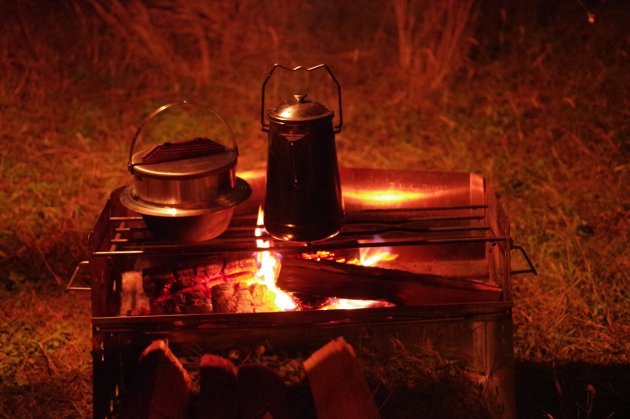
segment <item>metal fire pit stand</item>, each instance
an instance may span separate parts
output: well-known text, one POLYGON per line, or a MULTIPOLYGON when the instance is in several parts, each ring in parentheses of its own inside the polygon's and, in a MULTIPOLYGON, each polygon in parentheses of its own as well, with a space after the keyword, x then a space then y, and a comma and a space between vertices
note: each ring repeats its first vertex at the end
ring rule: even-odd
MULTIPOLYGON (((90 260, 80 265, 87 268, 91 282, 94 384, 94 417, 116 417, 122 399, 133 382, 134 367, 143 348, 154 339, 167 339, 170 346, 185 351, 192 347, 210 351, 224 350, 237 343, 248 344, 264 341, 287 352, 304 353, 312 350, 341 335, 355 347, 384 348, 386 339, 397 339, 411 346, 428 345, 443 357, 454 360, 475 373, 482 388, 487 411, 494 419, 515 417, 514 377, 512 347, 511 241, 508 222, 482 177, 466 173, 453 173, 342 169, 341 175, 347 218, 341 233, 336 237, 319 243, 303 244, 275 242, 271 251, 282 254, 354 248, 392 248, 400 255, 397 267, 429 266, 452 273, 453 277, 483 281, 502 287, 501 301, 492 302, 369 309, 264 313, 119 316, 121 272, 167 260, 172 262, 219 254, 245 254, 265 250, 256 247, 256 212, 264 197, 264 174, 260 172, 241 174, 253 188, 252 197, 238 208, 228 230, 218 238, 202 244, 168 243, 156 240, 147 231, 140 216, 122 207, 118 198, 121 189, 114 191, 89 236, 90 260)), ((513 273, 533 272, 531 268, 513 273)))

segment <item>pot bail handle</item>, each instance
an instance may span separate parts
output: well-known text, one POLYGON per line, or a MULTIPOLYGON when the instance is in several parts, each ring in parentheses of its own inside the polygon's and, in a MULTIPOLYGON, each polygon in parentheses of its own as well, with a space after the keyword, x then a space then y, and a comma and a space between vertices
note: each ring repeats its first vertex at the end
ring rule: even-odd
POLYGON ((218 118, 226 126, 231 137, 232 147, 238 156, 238 148, 234 132, 223 116, 217 112, 209 108, 187 100, 184 100, 180 102, 174 102, 163 105, 153 111, 141 122, 134 135, 131 142, 128 157, 128 162, 127 166, 129 171, 133 176, 134 172, 134 166, 139 163, 133 163, 133 157, 137 140, 146 124, 163 111, 175 106, 191 106, 204 109, 204 110, 218 118))
POLYGON ((134 172, 133 168, 135 164, 132 161, 134 151, 137 140, 141 133, 143 128, 147 122, 160 113, 173 105, 173 102, 165 105, 161 106, 150 113, 141 123, 134 134, 130 146, 128 157, 128 164, 127 166, 129 171, 133 176, 134 172))
POLYGON ((297 66, 292 68, 276 63, 272 68, 264 81, 262 86, 261 109, 261 124, 263 132, 269 132, 270 125, 265 122, 265 96, 266 86, 268 82, 277 68, 287 71, 297 71, 301 70, 309 72, 323 68, 327 71, 337 87, 339 118, 339 123, 334 128, 334 132, 337 133, 341 132, 343 122, 342 109, 341 88, 340 84, 327 64, 321 64, 308 68, 301 66, 297 66))

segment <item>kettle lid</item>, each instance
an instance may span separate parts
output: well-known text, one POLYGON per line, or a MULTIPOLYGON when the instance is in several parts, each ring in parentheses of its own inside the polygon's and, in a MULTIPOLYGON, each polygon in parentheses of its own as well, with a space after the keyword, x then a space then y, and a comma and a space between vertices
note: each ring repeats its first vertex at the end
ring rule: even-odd
POLYGON ((314 102, 308 99, 306 94, 294 94, 292 99, 286 100, 273 109, 269 111, 268 116, 270 120, 282 122, 303 122, 329 118, 333 119, 334 112, 319 102, 314 102))

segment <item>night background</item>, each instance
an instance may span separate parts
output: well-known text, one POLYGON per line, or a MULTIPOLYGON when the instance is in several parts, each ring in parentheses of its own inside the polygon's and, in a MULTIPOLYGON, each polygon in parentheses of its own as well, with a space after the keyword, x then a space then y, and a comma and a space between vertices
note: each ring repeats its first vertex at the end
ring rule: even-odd
MULTIPOLYGON (((513 276, 517 408, 521 418, 593 418, 624 417, 630 409, 629 217, 630 89, 630 2, 623 0, 484 0, 240 1, 0 0, 0 368, 0 417, 91 417, 90 293, 65 292, 65 286, 77 263, 88 257, 87 236, 112 190, 131 181, 126 167, 130 141, 143 118, 156 107, 175 100, 192 99, 223 114, 235 132, 239 148, 239 170, 266 168, 267 139, 260 129, 261 84, 274 63, 310 66, 326 62, 333 70, 343 89, 344 130, 336 139, 340 166, 373 168, 473 172, 490 179, 509 218, 514 241, 525 248, 540 274, 513 276)), ((513 269, 525 263, 515 256, 513 269)))

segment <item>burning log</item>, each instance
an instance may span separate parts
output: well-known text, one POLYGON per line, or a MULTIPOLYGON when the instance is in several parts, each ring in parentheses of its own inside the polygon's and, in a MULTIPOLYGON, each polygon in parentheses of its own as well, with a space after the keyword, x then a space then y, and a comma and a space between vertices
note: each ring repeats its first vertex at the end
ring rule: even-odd
MULTIPOLYGON (((196 263, 172 267, 154 267, 145 269, 142 273, 142 286, 149 298, 151 314, 159 314, 229 312, 253 312, 257 306, 260 310, 264 304, 260 298, 258 302, 252 297, 252 293, 241 281, 251 280, 255 276, 257 267, 255 258, 248 258, 226 261, 220 258, 212 258, 196 263), (218 305, 218 309, 213 308, 213 301, 218 305), (233 306, 233 299, 237 306, 233 306)), ((128 293, 123 286, 122 299, 129 299, 128 293)), ((137 314, 127 309, 120 314, 137 314)), ((132 287, 128 287, 130 292, 134 291, 132 287)))
POLYGON ((138 367, 138 387, 121 414, 121 417, 138 419, 147 418, 187 418, 188 404, 191 393, 192 386, 190 377, 175 355, 170 351, 165 341, 157 340, 150 344, 143 352, 138 367))
POLYGON ((223 267, 223 262, 213 262, 199 264, 199 268, 193 267, 176 267, 175 269, 158 267, 145 269, 142 274, 144 290, 149 295, 151 304, 151 313, 156 314, 189 313, 208 313, 213 311, 210 301, 210 285, 213 280, 222 281, 221 271, 223 267), (219 271, 218 277, 210 277, 208 273, 219 271))
POLYGON ((246 313, 276 311, 274 303, 274 296, 265 285, 256 283, 250 285, 245 282, 229 282, 223 284, 217 285, 212 288, 212 303, 215 313, 246 313))
POLYGON ((232 281, 236 281, 246 279, 250 279, 256 275, 257 269, 257 262, 255 258, 251 257, 252 258, 235 259, 237 260, 228 261, 225 265, 224 271, 223 271, 226 282, 232 281))
POLYGON ((501 296, 501 287, 478 282, 455 280, 436 275, 414 273, 398 270, 346 264, 323 260, 315 261, 292 258, 284 258, 277 282, 278 286, 286 291, 332 297, 367 300, 385 300, 402 306, 415 306, 429 304, 442 304, 499 301, 501 296))
POLYGON ((370 390, 356 358, 354 349, 341 337, 330 342, 312 354, 304 363, 315 406, 317 417, 324 418, 371 419, 380 417, 378 410, 372 399, 370 390))
POLYGON ((226 283, 214 286, 212 289, 212 302, 214 311, 220 313, 245 313, 254 312, 254 302, 248 286, 242 283, 237 282, 235 283, 226 283))

